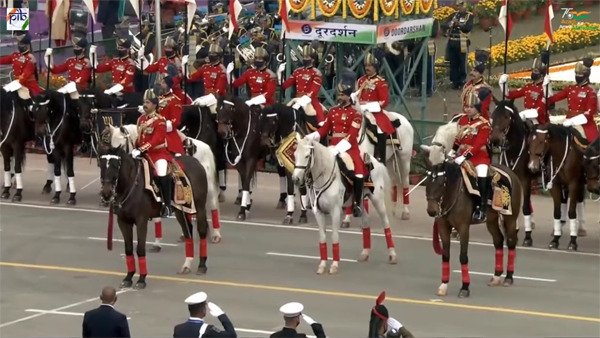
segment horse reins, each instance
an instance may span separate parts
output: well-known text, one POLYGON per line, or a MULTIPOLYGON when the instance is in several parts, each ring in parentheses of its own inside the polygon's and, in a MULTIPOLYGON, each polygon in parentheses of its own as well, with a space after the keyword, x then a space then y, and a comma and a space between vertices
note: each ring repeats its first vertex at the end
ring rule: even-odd
MULTIPOLYGON (((553 157, 554 156, 550 155, 550 179, 546 185, 544 178, 544 174, 545 170, 542 170, 542 188, 546 191, 553 188, 553 181, 560 172, 563 166, 568 155, 569 143, 570 137, 568 134, 565 139, 565 148, 562 159, 555 173, 553 162, 553 157)), ((536 132, 544 134, 548 133, 548 130, 537 129, 536 132)), ((542 162, 542 156, 540 156, 540 162, 542 162)), ((547 142, 547 140, 544 141, 547 142)))
MULTIPOLYGON (((333 165, 329 176, 325 183, 318 188, 315 188, 313 184, 306 183, 307 187, 311 187, 311 191, 313 192, 314 198, 311 199, 312 203, 311 202, 313 209, 316 205, 318 208, 318 200, 321 196, 333 183, 335 174, 335 170, 337 167, 337 163, 335 160, 333 165)), ((314 149, 315 148, 311 149, 309 160, 305 166, 295 166, 295 168, 305 170, 305 174, 312 169, 312 161, 314 154, 314 149)), ((325 173, 324 172, 312 179, 312 183, 314 183, 315 179, 322 177, 325 173)))
MULTIPOLYGON (((137 160, 134 159, 135 164, 136 168, 136 175, 134 179, 133 184, 129 190, 124 198, 119 202, 115 203, 117 197, 116 188, 118 186, 119 178, 118 174, 116 179, 112 189, 111 190, 111 198, 109 201, 116 209, 120 209, 127 200, 129 199, 133 192, 135 187, 138 185, 138 180, 141 170, 137 160)), ((121 160, 121 156, 115 155, 102 155, 100 158, 107 160, 107 169, 110 160, 114 159, 118 160, 119 165, 118 166, 118 171, 120 172, 122 162, 121 160)), ((108 183, 104 180, 102 180, 102 183, 108 183)))
MULTIPOLYGON (((50 141, 49 148, 50 149, 48 152, 48 147, 46 143, 46 139, 44 136, 43 142, 45 151, 48 155, 52 153, 52 152, 55 148, 54 140, 54 136, 58 130, 59 130, 63 123, 66 117, 66 100, 64 96, 63 97, 63 110, 62 114, 61 119, 54 130, 52 132, 50 125, 50 123, 49 118, 46 124, 46 128, 49 134, 50 141)), ((47 100, 37 105, 43 106, 48 105, 50 101, 50 99, 47 100)))
MULTIPOLYGON (((457 195, 450 207, 448 208, 443 212, 441 211, 443 210, 442 205, 444 201, 444 195, 441 196, 439 201, 437 201, 438 207, 440 211, 436 217, 437 218, 446 216, 453 208, 456 204, 458 200, 458 193, 461 191, 462 187, 462 180, 463 182, 462 176, 459 181, 458 186, 456 190, 456 195, 457 195)), ((443 171, 435 173, 430 171, 427 171, 427 175, 428 177, 435 178, 439 176, 445 176, 447 171, 443 171)), ((428 198, 426 199, 430 201, 434 199, 428 198)), ((446 183, 443 184, 446 185, 446 183)))
POLYGON ((10 122, 6 134, 0 143, 0 146, 2 146, 7 139, 10 134, 16 113, 15 110, 15 104, 13 100, 12 105, 12 113, 10 122))
MULTIPOLYGON (((226 151, 225 152, 228 163, 233 166, 237 165, 241 159, 243 150, 244 150, 246 143, 249 136, 252 122, 252 112, 249 112, 249 117, 246 135, 243 140, 241 150, 238 144, 236 139, 236 135, 232 127, 232 136, 233 142, 239 154, 235 159, 234 162, 231 162, 228 151, 227 151, 229 143, 229 139, 227 139, 225 146, 226 151)), ((223 102, 227 104, 233 105, 233 103, 228 101, 223 102)), ((231 128, 231 122, 230 125, 231 128)))

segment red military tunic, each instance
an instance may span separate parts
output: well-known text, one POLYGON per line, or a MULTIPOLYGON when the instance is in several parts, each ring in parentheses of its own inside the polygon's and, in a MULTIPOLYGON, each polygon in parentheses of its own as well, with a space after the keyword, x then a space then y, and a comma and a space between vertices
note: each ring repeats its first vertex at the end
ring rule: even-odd
POLYGON ((212 65, 208 64, 204 64, 188 77, 190 82, 196 82, 202 80, 204 86, 205 94, 213 94, 216 96, 225 96, 227 83, 226 72, 225 68, 222 64, 212 65))
POLYGON ((590 143, 596 140, 599 135, 598 127, 595 123, 594 118, 598 113, 598 98, 597 98, 593 88, 587 84, 583 86, 575 85, 566 86, 563 90, 548 98, 548 105, 567 98, 568 106, 567 118, 571 118, 580 114, 584 114, 587 119, 587 123, 582 126, 587 138, 590 143))
POLYGON ((118 58, 114 58, 106 62, 99 64, 96 69, 96 73, 102 73, 110 71, 112 76, 112 80, 113 84, 120 84, 124 87, 123 92, 126 93, 131 93, 135 92, 134 85, 134 76, 136 69, 134 61, 131 58, 127 57, 122 59, 118 58))
MULTIPOLYGON (((482 88, 488 88, 491 92, 492 88, 481 79, 479 83, 474 83, 472 79, 468 81, 463 88, 462 95, 461 94, 463 105, 463 111, 467 104, 467 100, 471 92, 475 91, 476 93, 482 88)), ((481 102, 481 106, 480 113, 485 119, 489 119, 489 113, 490 105, 492 101, 492 95, 489 95, 486 99, 481 102)))
MULTIPOLYGON (((366 76, 368 75, 364 75, 357 80, 357 88, 359 88, 360 94, 358 99, 361 104, 368 102, 378 102, 383 110, 389 103, 389 88, 385 79, 378 75, 371 77, 366 76)), ((377 124, 382 131, 387 134, 391 134, 395 133, 395 129, 387 116, 383 111, 373 114, 377 124)))
POLYGON ((54 65, 51 69, 52 74, 61 74, 67 72, 69 81, 75 82, 78 90, 80 91, 87 90, 89 86, 89 82, 91 77, 91 61, 87 58, 82 58, 70 57, 62 64, 54 65))
POLYGON ((43 90, 39 85, 35 77, 36 65, 36 60, 33 54, 27 53, 24 55, 18 52, 6 56, 0 57, 0 65, 5 65, 12 64, 13 76, 14 78, 19 80, 20 84, 28 88, 32 96, 40 94, 43 90))
POLYGON ((159 104, 158 113, 164 117, 166 121, 170 121, 172 125, 172 130, 166 133, 166 137, 168 149, 171 153, 184 155, 185 153, 182 141, 177 131, 181 121, 182 111, 182 106, 181 101, 177 96, 172 93, 167 93, 169 94, 159 97, 159 104))
POLYGON ((243 73, 238 79, 234 80, 233 85, 236 88, 244 84, 249 86, 251 99, 263 93, 266 99, 266 106, 275 103, 276 75, 272 71, 267 68, 261 71, 254 68, 250 68, 243 73))
POLYGON ((489 122, 479 114, 471 120, 467 115, 462 115, 458 121, 459 131, 455 140, 455 144, 459 145, 457 153, 458 156, 466 156, 471 155, 469 159, 472 163, 475 166, 483 164, 489 165, 491 163, 486 147, 491 132, 491 128, 489 122))
MULTIPOLYGON (((176 57, 170 59, 165 57, 161 57, 158 61, 152 64, 148 65, 144 72, 149 73, 154 73, 158 72, 165 75, 167 74, 167 66, 171 63, 175 64, 177 71, 181 68, 180 64, 180 60, 176 57)), ((173 92, 181 101, 187 104, 191 103, 191 99, 186 98, 186 96, 182 88, 181 83, 182 80, 180 76, 174 76, 173 79, 173 87, 171 88, 173 92)))
POLYGON ((538 117, 537 119, 539 124, 544 124, 549 122, 546 110, 546 106, 544 102, 545 101, 545 97, 542 84, 528 83, 524 87, 517 89, 509 91, 506 96, 507 99, 512 100, 518 98, 524 97, 524 109, 536 109, 538 113, 538 117))
POLYGON ((311 99, 311 103, 316 112, 317 122, 322 122, 325 118, 321 105, 318 99, 318 95, 322 84, 322 74, 317 68, 313 67, 307 68, 303 67, 298 69, 297 69, 292 73, 291 77, 284 81, 281 87, 284 90, 293 85, 296 85, 296 97, 301 97, 305 95, 309 96, 311 99))
POLYGON ((366 171, 364 165, 364 163, 361 156, 357 138, 361 127, 362 119, 362 115, 355 110, 351 104, 345 107, 339 106, 332 107, 329 112, 322 127, 317 130, 322 140, 330 131, 332 134, 329 144, 334 146, 339 143, 342 139, 346 139, 350 143, 351 147, 347 152, 353 160, 355 175, 364 175, 366 171))
POLYGON ((172 161, 172 155, 167 151, 166 130, 165 118, 155 112, 149 114, 140 116, 137 121, 138 131, 138 137, 136 145, 139 150, 146 153, 147 158, 153 163, 161 159, 172 161))

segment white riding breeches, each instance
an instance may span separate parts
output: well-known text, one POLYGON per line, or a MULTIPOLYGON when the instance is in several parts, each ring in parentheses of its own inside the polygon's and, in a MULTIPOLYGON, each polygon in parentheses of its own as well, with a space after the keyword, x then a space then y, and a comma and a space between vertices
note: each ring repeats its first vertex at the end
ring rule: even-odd
POLYGON ((166 176, 167 174, 168 162, 164 159, 158 159, 154 164, 156 170, 157 176, 162 177, 166 176))
POLYGON ((476 166, 476 170, 478 178, 479 177, 487 177, 488 173, 488 170, 489 166, 484 164, 481 164, 476 166))

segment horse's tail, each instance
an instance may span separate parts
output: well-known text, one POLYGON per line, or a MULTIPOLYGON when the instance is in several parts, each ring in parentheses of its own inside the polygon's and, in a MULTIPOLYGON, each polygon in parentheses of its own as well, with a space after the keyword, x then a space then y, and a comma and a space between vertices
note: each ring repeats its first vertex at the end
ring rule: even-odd
POLYGON ((443 251, 441 245, 439 234, 438 225, 437 221, 434 221, 433 226, 432 242, 434 251, 437 255, 442 255, 443 251))

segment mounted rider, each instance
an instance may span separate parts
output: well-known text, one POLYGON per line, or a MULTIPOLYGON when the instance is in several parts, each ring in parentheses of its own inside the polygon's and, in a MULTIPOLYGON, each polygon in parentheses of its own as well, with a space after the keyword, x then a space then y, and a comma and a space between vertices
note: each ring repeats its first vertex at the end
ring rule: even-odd
POLYGON ((156 109, 159 105, 159 99, 151 88, 145 91, 144 96, 143 115, 139 117, 137 122, 138 130, 138 138, 136 142, 136 148, 131 151, 131 155, 136 158, 143 154, 152 164, 155 170, 156 176, 156 180, 159 184, 162 197, 164 215, 168 216, 172 214, 172 209, 171 205, 172 197, 172 185, 171 178, 168 174, 168 163, 173 161, 173 157, 168 150, 167 131, 167 124, 165 118, 158 113, 156 109))
MULTIPOLYGON (((208 57, 208 62, 199 67, 196 71, 189 75, 188 80, 190 82, 196 82, 200 81, 203 82, 204 88, 204 95, 212 94, 217 97, 226 95, 228 82, 227 79, 226 70, 222 63, 223 54, 223 50, 218 43, 213 43, 209 46, 208 57)), ((187 57, 185 61, 182 65, 185 67, 187 63, 187 57)))
POLYGON ((310 45, 306 45, 302 49, 303 66, 295 70, 294 71, 291 76, 282 83, 281 88, 284 90, 294 85, 296 90, 296 98, 307 96, 311 98, 310 102, 316 114, 317 122, 318 125, 322 125, 325 118, 323 107, 319 101, 318 97, 322 84, 322 73, 315 67, 318 63, 318 54, 310 45))
POLYGON ((338 105, 331 108, 322 127, 316 131, 305 136, 306 138, 319 141, 327 136, 331 131, 331 137, 329 143, 336 155, 345 152, 351 157, 354 165, 353 190, 354 195, 353 210, 353 215, 359 218, 362 214, 361 204, 362 205, 364 182, 364 176, 366 172, 365 166, 361 156, 358 144, 358 136, 362 123, 362 115, 353 107, 351 95, 355 89, 354 82, 341 80, 337 86, 337 99, 338 105))
MULTIPOLYGON (((478 92, 482 90, 487 91, 491 91, 492 89, 490 85, 486 83, 483 76, 489 59, 489 52, 482 50, 475 50, 475 59, 474 66, 470 73, 471 78, 464 86, 461 96, 464 110, 468 108, 468 104, 471 92, 475 92, 476 96, 478 92)), ((489 115, 490 105, 492 101, 492 97, 491 95, 481 102, 481 106, 480 113, 485 119, 489 119, 489 115)))
POLYGON ((17 86, 21 85, 23 87, 27 89, 29 93, 25 94, 26 97, 22 97, 25 101, 25 110, 28 110, 28 107, 31 103, 31 96, 35 96, 41 93, 44 90, 38 85, 37 77, 36 58, 31 52, 31 37, 28 32, 23 31, 16 34, 18 51, 8 55, 0 57, 0 65, 12 65, 13 78, 18 82, 17 86))
POLYGON ((467 98, 466 107, 463 114, 458 121, 458 125, 459 131, 456 137, 453 150, 457 155, 453 161, 461 166, 465 160, 469 160, 475 168, 477 175, 477 183, 480 195, 475 201, 475 210, 472 217, 474 224, 482 223, 486 221, 487 204, 488 188, 490 184, 490 180, 488 177, 488 171, 491 161, 486 147, 491 131, 490 123, 481 115, 483 102, 491 95, 491 91, 484 88, 478 91, 472 91, 467 98))
MULTIPOLYGON (((575 71, 575 77, 576 85, 569 85, 559 92, 548 98, 548 104, 552 104, 564 99, 568 99, 568 111, 565 119, 563 123, 564 126, 572 126, 579 130, 587 139, 591 143, 595 141, 599 135, 598 127, 593 119, 598 115, 598 99, 594 90, 589 83, 589 79, 593 62, 593 58, 585 58, 576 64, 575 71)), ((549 83, 549 78, 546 76, 544 80, 544 86, 549 83)))
MULTIPOLYGON (((117 56, 107 61, 100 64, 96 61, 92 63, 96 65, 96 73, 100 73, 111 72, 113 87, 108 90, 107 94, 116 94, 114 86, 119 85, 123 86, 122 93, 135 93, 134 82, 134 77, 136 70, 136 65, 134 61, 130 56, 131 40, 129 37, 119 37, 116 39, 117 51, 117 56)), ((96 46, 92 45, 90 48, 90 54, 92 54, 95 59, 96 55, 96 46)))
POLYGON ((183 155, 185 151, 184 148, 182 138, 179 132, 178 128, 181 122, 182 112, 182 103, 178 96, 173 93, 173 79, 170 75, 166 75, 159 84, 158 95, 159 93, 158 113, 165 118, 166 129, 167 149, 176 157, 183 155))
POLYGON ((269 60, 270 58, 268 53, 265 48, 259 47, 255 49, 253 68, 250 68, 243 73, 239 78, 234 80, 232 84, 235 88, 239 87, 244 84, 248 85, 250 99, 264 94, 266 101, 266 106, 275 103, 275 95, 277 79, 275 73, 268 68, 269 60))
MULTIPOLYGON (((508 90, 508 86, 505 85, 508 79, 508 74, 502 74, 499 79, 499 85, 502 92, 506 88, 506 98, 510 100, 523 97, 524 99, 524 109, 534 109, 537 113, 537 124, 544 124, 549 122, 545 101, 545 88, 542 84, 549 62, 549 51, 543 51, 540 57, 535 59, 533 65, 531 75, 531 81, 521 88, 513 90, 508 90)), ((530 115, 525 110, 518 115, 524 120, 531 117, 526 116, 535 116, 535 114, 530 115)))
POLYGON ((382 77, 378 75, 380 63, 373 54, 369 53, 365 56, 364 63, 365 74, 358 79, 357 84, 358 89, 357 93, 353 93, 353 100, 358 102, 362 105, 369 102, 378 102, 382 110, 381 111, 372 113, 376 121, 377 127, 377 145, 374 157, 381 162, 385 162, 386 158, 386 148, 387 136, 395 134, 396 130, 389 118, 383 110, 389 103, 389 87, 387 81, 382 77))
POLYGON ((91 81, 92 67, 91 61, 86 55, 85 51, 88 46, 88 41, 84 38, 72 38, 74 56, 66 59, 64 63, 56 65, 53 61, 53 48, 47 48, 44 59, 45 62, 52 74, 61 74, 67 72, 68 80, 75 83, 77 91, 81 92, 87 90, 91 81))

